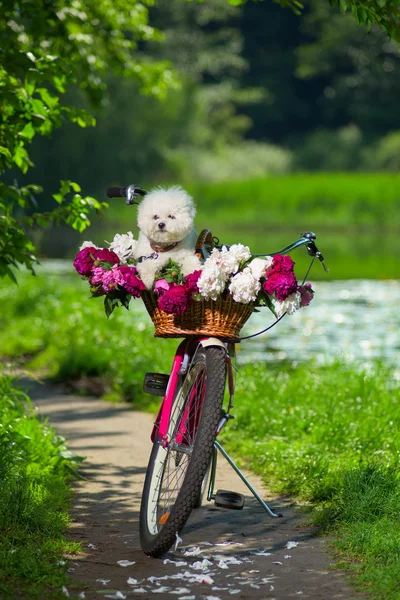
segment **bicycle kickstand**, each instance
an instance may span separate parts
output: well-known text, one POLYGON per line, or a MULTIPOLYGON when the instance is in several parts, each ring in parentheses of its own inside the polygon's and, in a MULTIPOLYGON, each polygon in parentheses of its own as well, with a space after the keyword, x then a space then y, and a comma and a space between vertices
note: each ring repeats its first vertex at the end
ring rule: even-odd
MULTIPOLYGON (((211 466, 210 480, 207 497, 208 501, 215 499, 216 495, 214 492, 218 451, 222 454, 227 461, 251 492, 267 513, 272 517, 282 517, 282 514, 273 512, 256 491, 232 459, 224 449, 219 442, 215 440, 214 445, 211 466)), ((241 505, 235 508, 242 508, 244 503, 244 499, 241 505)), ((241 496, 238 493, 237 496, 241 496)))

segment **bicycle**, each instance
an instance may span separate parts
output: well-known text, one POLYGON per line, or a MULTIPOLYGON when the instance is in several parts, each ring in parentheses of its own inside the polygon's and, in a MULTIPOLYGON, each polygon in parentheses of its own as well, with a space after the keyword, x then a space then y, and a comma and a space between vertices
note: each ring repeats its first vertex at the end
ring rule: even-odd
MULTIPOLYGON (((223 455, 267 513, 274 518, 282 515, 273 511, 261 498, 216 438, 232 416, 234 392, 234 370, 235 344, 241 340, 226 339, 222 336, 185 335, 175 354, 170 375, 147 373, 144 382, 144 391, 163 398, 151 435, 153 446, 150 456, 143 489, 140 513, 140 541, 142 549, 148 556, 161 557, 172 547, 194 508, 198 508, 207 489, 207 501, 214 500, 217 506, 238 509, 243 508, 244 496, 224 490, 214 491, 218 451, 223 455), (227 383, 229 397, 227 407, 222 408, 227 383)), ((304 245, 312 259, 305 280, 315 259, 319 259, 325 268, 322 256, 315 243, 316 235, 310 232, 304 234, 296 241, 279 251, 270 254, 284 254, 304 245)), ((126 197, 126 204, 137 204, 137 198, 148 193, 139 186, 132 185, 125 187, 114 187, 107 190, 107 197, 126 197)), ((196 251, 206 254, 210 251, 213 241, 209 231, 204 229, 204 235, 196 251)), ((263 333, 284 317, 281 317, 259 334, 263 333)))

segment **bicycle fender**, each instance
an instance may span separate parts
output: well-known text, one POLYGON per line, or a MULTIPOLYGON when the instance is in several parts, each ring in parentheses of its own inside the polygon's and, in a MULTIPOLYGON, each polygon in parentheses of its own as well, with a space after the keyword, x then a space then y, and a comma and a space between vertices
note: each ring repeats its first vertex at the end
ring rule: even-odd
POLYGON ((204 338, 200 340, 199 341, 200 345, 205 348, 207 347, 214 346, 220 347, 224 349, 225 353, 227 352, 226 344, 224 342, 217 338, 213 337, 208 337, 210 338, 204 338))

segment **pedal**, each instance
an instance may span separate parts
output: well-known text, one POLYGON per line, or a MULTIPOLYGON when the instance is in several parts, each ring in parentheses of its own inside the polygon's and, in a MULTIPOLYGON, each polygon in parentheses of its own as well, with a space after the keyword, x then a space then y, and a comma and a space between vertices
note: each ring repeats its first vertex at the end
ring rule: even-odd
POLYGON ((163 396, 165 395, 169 379, 169 374, 153 373, 146 373, 144 378, 143 387, 144 392, 156 396, 163 396))
POLYGON ((239 493, 234 492, 226 490, 217 490, 214 500, 216 506, 230 509, 239 510, 243 509, 245 502, 245 496, 239 493))

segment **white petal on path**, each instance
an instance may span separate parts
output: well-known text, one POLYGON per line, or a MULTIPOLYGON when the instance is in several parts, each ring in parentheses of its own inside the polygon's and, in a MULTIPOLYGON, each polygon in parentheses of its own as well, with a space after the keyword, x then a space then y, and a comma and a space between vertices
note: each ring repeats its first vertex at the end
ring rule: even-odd
POLYGON ((102 579, 96 579, 96 582, 103 583, 101 584, 105 585, 111 581, 112 580, 102 579))
POLYGON ((186 566, 187 565, 187 561, 176 561, 168 559, 164 559, 163 563, 166 564, 170 563, 173 564, 178 567, 182 566, 186 566))
POLYGON ((175 552, 177 549, 178 545, 182 543, 182 539, 178 534, 176 531, 176 540, 174 548, 175 552))
POLYGON ((154 593, 164 593, 168 592, 171 588, 166 586, 162 586, 158 588, 154 588, 152 591, 154 593))
POLYGON ((139 581, 131 577, 129 577, 127 581, 128 585, 136 585, 138 582, 139 581))
POLYGON ((70 597, 70 595, 68 589, 64 586, 62 586, 62 592, 66 597, 70 597))
POLYGON ((193 547, 192 547, 183 552, 183 555, 186 556, 196 556, 199 554, 201 554, 202 550, 197 546, 193 547))
POLYGON ((118 590, 115 594, 105 595, 105 598, 109 598, 113 600, 124 600, 128 597, 118 590))
POLYGON ((298 546, 298 542, 292 541, 288 541, 286 545, 287 550, 288 549, 291 549, 298 546))
POLYGON ((118 563, 117 564, 122 567, 127 567, 132 565, 135 564, 135 561, 124 560, 120 560, 116 562, 118 563))

